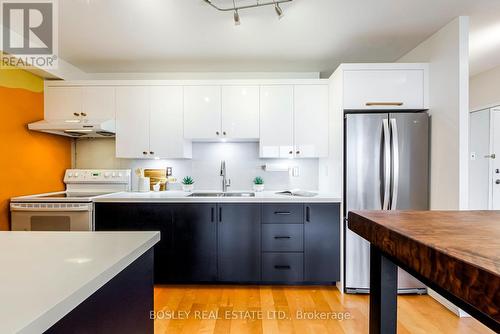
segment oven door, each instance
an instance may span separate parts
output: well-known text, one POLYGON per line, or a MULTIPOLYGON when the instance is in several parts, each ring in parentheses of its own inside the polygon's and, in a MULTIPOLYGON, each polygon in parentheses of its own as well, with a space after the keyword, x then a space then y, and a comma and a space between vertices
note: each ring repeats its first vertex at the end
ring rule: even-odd
POLYGON ((93 231, 93 216, 92 203, 11 203, 10 207, 11 211, 11 230, 14 231, 93 231))

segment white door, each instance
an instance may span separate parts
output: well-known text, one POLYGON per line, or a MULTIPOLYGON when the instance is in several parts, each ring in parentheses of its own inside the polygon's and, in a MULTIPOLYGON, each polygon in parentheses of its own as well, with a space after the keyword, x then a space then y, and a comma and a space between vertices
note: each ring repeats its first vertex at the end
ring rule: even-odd
POLYGON ((377 110, 398 109, 424 109, 424 94, 425 90, 424 85, 424 70, 349 70, 344 72, 344 109, 359 110, 373 109, 377 110))
POLYGON ((289 85, 275 85, 271 86, 261 86, 260 91, 260 157, 277 158, 289 158, 293 157, 293 108, 294 103, 293 92, 293 86, 289 85))
POLYGON ((128 87, 116 87, 116 156, 119 158, 151 158, 149 147, 149 108, 150 110, 149 88, 141 86, 132 86, 128 87))
POLYGON ((77 119, 80 117, 82 110, 82 87, 48 87, 45 91, 44 95, 45 105, 44 118, 48 120, 66 120, 77 119))
POLYGON ((153 156, 164 158, 191 158, 191 143, 184 139, 183 126, 183 86, 154 86, 150 88, 150 101, 151 105, 150 116, 150 151, 153 156))
POLYGON ((491 110, 491 145, 490 143, 491 149, 490 154, 494 154, 496 158, 490 158, 491 164, 491 171, 492 175, 491 180, 492 193, 491 200, 491 210, 500 210, 500 108, 495 108, 491 110))
POLYGON ((311 158, 324 157, 328 156, 328 100, 329 98, 328 85, 296 85, 294 88, 294 131, 295 157, 300 158, 311 158))
POLYGON ((106 120, 115 119, 115 87, 97 86, 89 86, 83 88, 83 110, 86 118, 99 119, 106 120))
POLYGON ((222 136, 234 139, 259 139, 259 86, 224 86, 222 89, 222 136))
POLYGON ((221 127, 221 86, 184 86, 184 134, 186 138, 193 139, 209 139, 222 138, 221 127))
POLYGON ((469 164, 469 209, 474 210, 487 210, 490 206, 491 179, 490 164, 490 109, 474 112, 470 114, 470 130, 469 138, 470 142, 469 147, 470 151, 469 164))

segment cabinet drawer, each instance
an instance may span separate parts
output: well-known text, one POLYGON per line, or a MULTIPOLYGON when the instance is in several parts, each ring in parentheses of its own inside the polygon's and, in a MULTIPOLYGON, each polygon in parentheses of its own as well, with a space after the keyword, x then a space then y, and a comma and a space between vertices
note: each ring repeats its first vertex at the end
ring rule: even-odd
POLYGON ((303 281, 303 253, 264 253, 262 256, 262 280, 268 282, 298 282, 303 281))
POLYGON ((302 204, 264 204, 262 210, 262 223, 281 223, 296 224, 303 223, 303 214, 304 208, 302 204))
POLYGON ((425 109, 425 73, 423 69, 404 69, 402 70, 374 70, 346 71, 344 74, 344 109, 353 110, 360 110, 373 109, 378 110, 401 109, 425 109))
POLYGON ((303 252, 303 224, 266 224, 262 226, 262 251, 267 252, 303 252))

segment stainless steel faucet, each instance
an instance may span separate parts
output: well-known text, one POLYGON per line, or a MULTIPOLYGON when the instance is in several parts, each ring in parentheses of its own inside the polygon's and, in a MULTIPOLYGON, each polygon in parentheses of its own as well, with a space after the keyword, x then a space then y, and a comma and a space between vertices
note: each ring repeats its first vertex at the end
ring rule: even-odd
POLYGON ((223 192, 227 192, 227 187, 231 186, 231 182, 229 178, 228 180, 226 177, 226 164, 224 160, 221 161, 220 176, 222 176, 222 190, 223 192))

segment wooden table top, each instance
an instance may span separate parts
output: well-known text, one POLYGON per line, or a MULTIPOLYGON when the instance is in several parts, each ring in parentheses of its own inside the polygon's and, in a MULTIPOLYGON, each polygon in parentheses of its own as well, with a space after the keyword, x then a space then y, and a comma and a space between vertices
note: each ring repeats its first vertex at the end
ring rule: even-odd
POLYGON ((348 220, 350 229, 401 263, 475 308, 500 324, 500 211, 349 211, 348 220))

